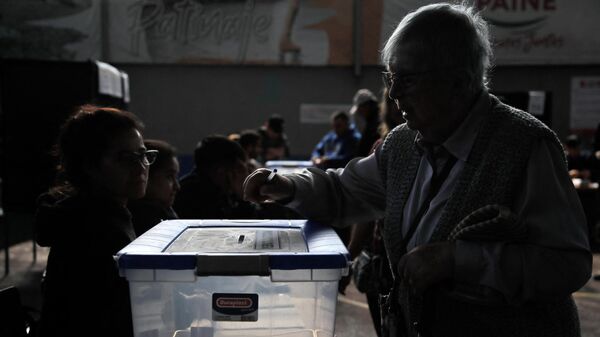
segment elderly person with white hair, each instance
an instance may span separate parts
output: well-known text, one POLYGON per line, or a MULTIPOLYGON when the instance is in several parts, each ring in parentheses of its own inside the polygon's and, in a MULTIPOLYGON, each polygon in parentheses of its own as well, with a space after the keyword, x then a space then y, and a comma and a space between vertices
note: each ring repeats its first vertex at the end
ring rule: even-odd
POLYGON ((434 4, 422 7, 404 17, 385 45, 382 56, 389 93, 407 121, 389 133, 382 145, 369 157, 353 160, 343 169, 324 172, 312 168, 295 175, 280 175, 265 185, 267 170, 256 170, 245 182, 246 198, 253 201, 276 200, 299 211, 308 218, 341 226, 385 217, 383 235, 396 285, 388 298, 390 322, 384 335, 398 336, 580 336, 578 316, 571 294, 583 286, 590 277, 592 257, 589 248, 586 224, 580 203, 567 173, 565 158, 559 141, 553 132, 529 114, 504 104, 487 91, 487 71, 490 66, 491 51, 487 24, 473 9, 462 5, 434 4))

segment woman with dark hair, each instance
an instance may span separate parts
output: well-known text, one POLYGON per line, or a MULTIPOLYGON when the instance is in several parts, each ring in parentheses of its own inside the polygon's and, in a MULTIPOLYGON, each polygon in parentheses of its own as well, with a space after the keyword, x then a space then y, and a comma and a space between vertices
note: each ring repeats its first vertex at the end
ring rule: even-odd
POLYGON ((149 166, 152 162, 156 153, 145 148, 141 134, 142 124, 132 113, 115 109, 87 105, 79 108, 77 112, 66 121, 59 136, 57 151, 60 160, 57 186, 41 197, 36 219, 36 238, 39 245, 51 247, 45 276, 40 329, 40 336, 133 336, 128 287, 126 280, 120 277, 112 256, 135 238, 130 214, 126 207, 128 200, 142 197, 145 192, 149 166))
POLYGON ((149 173, 145 196, 141 199, 131 200, 128 204, 128 208, 131 212, 134 229, 137 236, 141 235, 154 226, 163 220, 176 219, 177 215, 172 207, 176 195, 180 188, 178 180, 179 168, 179 163, 177 159, 175 148, 165 141, 152 139, 143 141, 148 150, 157 150, 158 154, 155 161, 149 169, 149 173))

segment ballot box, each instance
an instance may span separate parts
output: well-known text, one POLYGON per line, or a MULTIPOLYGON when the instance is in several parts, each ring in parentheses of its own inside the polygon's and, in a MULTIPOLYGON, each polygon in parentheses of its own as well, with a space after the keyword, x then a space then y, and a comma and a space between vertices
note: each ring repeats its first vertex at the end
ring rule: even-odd
POLYGON ((331 228, 306 220, 172 220, 161 222, 115 255, 121 276, 128 279, 135 337, 156 337, 271 336, 334 336, 336 302, 339 279, 348 273, 350 258, 348 251, 331 228))

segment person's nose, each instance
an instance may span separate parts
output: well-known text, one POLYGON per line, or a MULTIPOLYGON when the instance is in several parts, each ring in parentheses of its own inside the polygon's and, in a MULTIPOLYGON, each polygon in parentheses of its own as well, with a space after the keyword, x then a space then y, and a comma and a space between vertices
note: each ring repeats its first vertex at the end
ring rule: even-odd
POLYGON ((174 180, 174 184, 173 189, 174 187, 175 192, 178 192, 181 188, 179 181, 176 177, 174 180))

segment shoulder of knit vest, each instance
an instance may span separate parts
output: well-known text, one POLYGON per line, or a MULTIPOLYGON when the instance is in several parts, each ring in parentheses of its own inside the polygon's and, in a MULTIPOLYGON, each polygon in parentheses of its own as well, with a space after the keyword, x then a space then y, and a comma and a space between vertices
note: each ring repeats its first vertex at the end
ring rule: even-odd
MULTIPOLYGON (((513 135, 519 135, 526 134, 529 142, 537 139, 544 138, 548 141, 550 145, 556 147, 562 154, 563 152, 563 148, 560 141, 555 132, 538 119, 529 113, 503 103, 495 96, 490 94, 492 106, 492 114, 497 115, 504 123, 504 127, 506 127, 515 130, 504 130, 513 135)), ((567 162, 566 159, 566 155, 563 154, 562 159, 566 169, 567 162)))
MULTIPOLYGON (((545 138, 554 146, 562 152, 562 146, 555 132, 549 128, 539 120, 530 114, 503 103, 494 95, 490 95, 491 103, 491 112, 486 121, 499 124, 497 128, 507 133, 505 138, 508 142, 510 137, 517 135, 524 141, 533 141, 540 138, 545 138)), ((409 142, 413 142, 418 132, 410 129, 405 123, 394 128, 385 139, 382 145, 378 164, 383 181, 385 183, 387 174, 385 168, 389 160, 390 153, 397 149, 401 144, 405 145, 409 142)), ((566 155, 562 158, 566 168, 566 155)))
POLYGON ((378 157, 378 165, 383 184, 385 186, 387 178, 387 168, 391 153, 396 152, 400 149, 404 149, 410 147, 417 135, 417 131, 410 129, 405 123, 395 127, 393 130, 388 133, 382 144, 380 153, 378 157))

